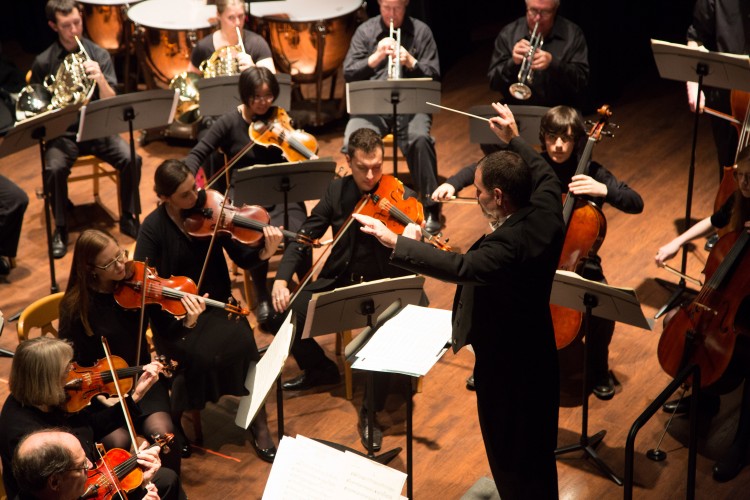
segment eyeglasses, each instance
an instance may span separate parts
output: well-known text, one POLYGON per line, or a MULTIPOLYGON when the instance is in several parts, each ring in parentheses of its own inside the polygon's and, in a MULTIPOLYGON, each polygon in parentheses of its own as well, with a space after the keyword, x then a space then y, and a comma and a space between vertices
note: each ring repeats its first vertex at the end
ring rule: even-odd
POLYGON ((565 134, 557 134, 549 132, 544 133, 545 140, 554 143, 559 139, 566 143, 573 142, 575 138, 571 135, 565 134))
POLYGON ((84 465, 71 468, 65 470, 66 472, 69 471, 81 471, 85 472, 89 471, 92 467, 92 466, 91 462, 87 459, 86 458, 84 465))
POLYGON ((253 102, 259 102, 264 101, 269 103, 274 101, 275 97, 276 96, 270 95, 266 95, 264 96, 255 96, 252 98, 253 102))
POLYGON ((541 10, 533 8, 527 8, 527 12, 531 15, 532 18, 538 16, 544 18, 548 18, 554 15, 555 11, 554 9, 546 10, 541 10))
POLYGON ((120 264, 124 263, 128 255, 128 252, 122 249, 117 256, 112 260, 103 266, 95 265, 93 266, 99 269, 107 271, 109 268, 116 263, 120 263, 120 264))

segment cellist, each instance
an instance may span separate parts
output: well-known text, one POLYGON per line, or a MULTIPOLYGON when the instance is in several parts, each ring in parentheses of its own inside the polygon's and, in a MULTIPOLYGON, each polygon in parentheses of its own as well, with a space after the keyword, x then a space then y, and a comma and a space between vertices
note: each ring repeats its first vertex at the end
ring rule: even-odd
MULTIPOLYGON (((411 274, 389 264, 390 251, 359 231, 359 223, 354 222, 333 248, 317 280, 304 288, 291 308, 297 315, 297 336, 290 350, 302 372, 299 376, 283 384, 283 389, 297 391, 306 390, 317 386, 338 383, 340 379, 338 365, 328 357, 320 346, 313 338, 301 339, 308 303, 313 293, 385 278, 402 276, 411 274)), ((375 190, 382 178, 383 146, 381 137, 371 129, 361 128, 352 133, 349 140, 349 151, 346 157, 352 175, 332 180, 325 194, 302 226, 300 232, 313 238, 320 238, 330 226, 335 234, 347 223, 351 214, 365 194, 375 190)), ((286 251, 278 269, 272 292, 274 310, 281 315, 288 308, 290 299, 290 283, 293 273, 301 260, 307 257, 310 248, 294 242, 286 251)), ((385 405, 387 378, 378 372, 374 385, 376 398, 374 411, 381 411, 385 405)), ((360 411, 359 430, 363 446, 367 447, 367 413, 364 402, 360 411)), ((374 423, 373 435, 374 451, 381 449, 382 430, 374 423)), ((406 197, 414 196, 414 192, 407 188, 406 197)))
MULTIPOLYGON (((733 355, 728 367, 720 380, 703 391, 699 408, 704 413, 712 416, 719 411, 720 393, 726 392, 727 386, 736 387, 739 382, 737 378, 745 380, 740 408, 740 416, 736 433, 732 444, 727 452, 713 467, 713 478, 720 482, 729 481, 737 475, 747 462, 747 453, 750 449, 750 386, 747 382, 750 377, 750 367, 746 360, 750 359, 750 344, 745 336, 739 335, 736 339, 733 355)), ((661 267, 668 260, 675 256, 683 245, 716 229, 728 228, 732 231, 747 230, 750 226, 750 146, 739 153, 735 173, 738 189, 714 214, 700 221, 656 251, 655 263, 661 267)), ((690 406, 689 397, 665 403, 664 408, 666 412, 686 412, 690 406)), ((747 272, 744 268, 733 272, 747 272)))
MULTIPOLYGON (((628 214, 637 214, 643 212, 643 201, 640 195, 627 184, 619 180, 607 169, 596 161, 591 161, 585 173, 577 176, 573 176, 586 142, 586 132, 583 123, 576 109, 566 106, 557 106, 549 110, 541 120, 539 137, 543 150, 541 155, 554 170, 564 191, 594 202, 600 207, 607 203, 628 214)), ((591 326, 589 350, 589 370, 594 396, 604 400, 611 399, 614 395, 614 382, 609 371, 608 358, 608 348, 614 332, 614 322, 593 316, 591 326)), ((442 184, 433 194, 433 199, 446 199, 473 182, 475 166, 471 166, 462 170, 442 184)), ((599 257, 596 255, 586 261, 583 271, 583 277, 596 281, 606 282, 599 257)))

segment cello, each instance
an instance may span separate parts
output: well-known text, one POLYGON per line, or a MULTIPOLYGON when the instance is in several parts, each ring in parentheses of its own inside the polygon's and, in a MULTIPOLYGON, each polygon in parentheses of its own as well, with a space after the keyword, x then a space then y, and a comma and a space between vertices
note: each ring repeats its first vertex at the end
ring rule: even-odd
MULTIPOLYGON (((557 269, 575 272, 579 272, 586 259, 595 256, 605 237, 607 225, 604 215, 599 207, 591 201, 581 199, 570 194, 563 196, 563 217, 567 230, 557 269)), ((555 334, 557 349, 562 349, 571 343, 577 336, 582 324, 583 313, 578 311, 553 304, 550 305, 555 334)), ((607 104, 597 110, 601 119, 592 126, 583 152, 573 176, 583 174, 586 170, 590 160, 594 145, 605 135, 611 135, 604 131, 612 112, 607 104)))

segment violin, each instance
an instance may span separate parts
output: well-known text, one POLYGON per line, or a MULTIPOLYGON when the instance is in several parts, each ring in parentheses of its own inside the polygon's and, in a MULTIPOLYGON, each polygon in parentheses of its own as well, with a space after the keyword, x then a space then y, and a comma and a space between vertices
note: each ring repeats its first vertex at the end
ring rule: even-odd
POLYGON ((291 124, 291 119, 286 111, 279 107, 272 107, 269 118, 252 122, 249 127, 249 135, 253 142, 268 147, 272 146, 280 149, 285 159, 290 162, 308 160, 315 156, 318 150, 317 140, 310 134, 303 131, 294 129, 291 124))
MULTIPOLYGON (((567 230, 557 269, 578 272, 580 268, 590 256, 595 256, 606 235, 606 219, 600 207, 591 201, 580 199, 571 194, 567 196, 563 195, 563 217, 567 230)), ((583 313, 550 303, 557 348, 561 349, 568 345, 578 336, 582 323, 583 313)), ((612 113, 607 104, 598 109, 600 119, 591 129, 583 152, 574 175, 583 174, 588 166, 594 146, 605 134, 604 129, 612 113)))
MULTIPOLYGON (((170 279, 159 277, 156 269, 138 261, 133 261, 134 272, 132 276, 118 283, 114 293, 115 301, 122 307, 126 309, 137 309, 141 308, 142 291, 145 283, 146 291, 145 298, 146 304, 159 304, 161 308, 176 316, 184 316, 187 312, 180 299, 187 295, 198 297, 196 284, 189 277, 173 276, 170 279)), ((225 303, 206 297, 199 297, 209 306, 224 309, 232 314, 244 316, 249 315, 249 310, 230 303, 225 303)))
MULTIPOLYGON (((243 205, 237 208, 228 200, 224 204, 224 196, 217 191, 209 189, 199 192, 199 206, 202 198, 206 199, 201 207, 186 212, 183 224, 185 231, 193 237, 202 238, 211 238, 218 223, 218 232, 230 235, 236 241, 254 247, 262 246, 263 240, 263 228, 269 226, 270 216, 264 208, 256 205, 243 205)), ((305 235, 285 230, 281 230, 284 237, 302 244, 317 248, 321 246, 319 240, 313 240, 305 235)))
MULTIPOLYGON (((68 373, 64 387, 67 394, 67 399, 65 403, 65 410, 69 413, 75 413, 87 406, 93 397, 103 394, 109 397, 117 395, 109 364, 106 358, 98 360, 92 367, 83 367, 74 362, 68 373)), ((120 382, 119 386, 122 393, 128 392, 132 389, 134 377, 143 372, 143 365, 139 366, 129 367, 125 360, 117 356, 112 356, 113 367, 120 382)), ((157 358, 163 365, 165 375, 170 376, 176 367, 175 362, 168 362, 162 355, 157 358)))
POLYGON ((736 322, 738 310, 750 292, 750 254, 747 250, 750 242, 750 236, 744 228, 721 237, 708 256, 704 270, 707 281, 691 304, 681 306, 675 315, 665 326, 659 341, 658 352, 659 361, 665 372, 674 377, 688 363, 697 363, 701 370, 701 387, 707 386, 718 380, 726 369, 732 357, 737 333, 750 334, 747 324, 741 320, 736 322))
MULTIPOLYGON (((137 462, 137 456, 119 448, 113 448, 105 453, 99 461, 97 461, 96 466, 88 471, 85 492, 79 499, 106 500, 117 498, 126 498, 123 492, 129 492, 141 485, 143 478, 143 473, 137 462)), ((174 434, 168 433, 163 436, 158 435, 153 436, 154 444, 168 452, 168 447, 174 440, 174 434)))
MULTIPOLYGON (((416 198, 404 199, 404 187, 401 181, 390 175, 383 175, 375 191, 367 194, 368 202, 360 208, 359 213, 373 217, 383 222, 394 233, 401 234, 406 226, 411 223, 420 225, 424 219, 423 208, 416 198)), ((450 251, 451 247, 437 236, 430 234, 422 228, 421 230, 425 241, 444 251, 450 251)))

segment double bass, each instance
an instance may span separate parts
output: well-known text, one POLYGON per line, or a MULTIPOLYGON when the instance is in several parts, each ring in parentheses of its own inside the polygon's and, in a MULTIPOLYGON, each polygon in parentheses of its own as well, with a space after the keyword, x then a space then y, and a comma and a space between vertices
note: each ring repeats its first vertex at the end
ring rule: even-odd
MULTIPOLYGON (((567 230, 557 269, 580 273, 580 269, 588 257, 595 256, 605 237, 607 226, 605 217, 600 208, 595 203, 570 195, 564 196, 563 217, 567 230)), ((555 334, 557 349, 562 349, 571 343, 577 336, 582 324, 583 313, 578 311, 553 304, 550 304, 555 334)), ((591 129, 583 152, 573 176, 583 174, 586 170, 590 160, 594 145, 606 134, 604 130, 612 113, 607 104, 598 109, 600 119, 591 129)))

